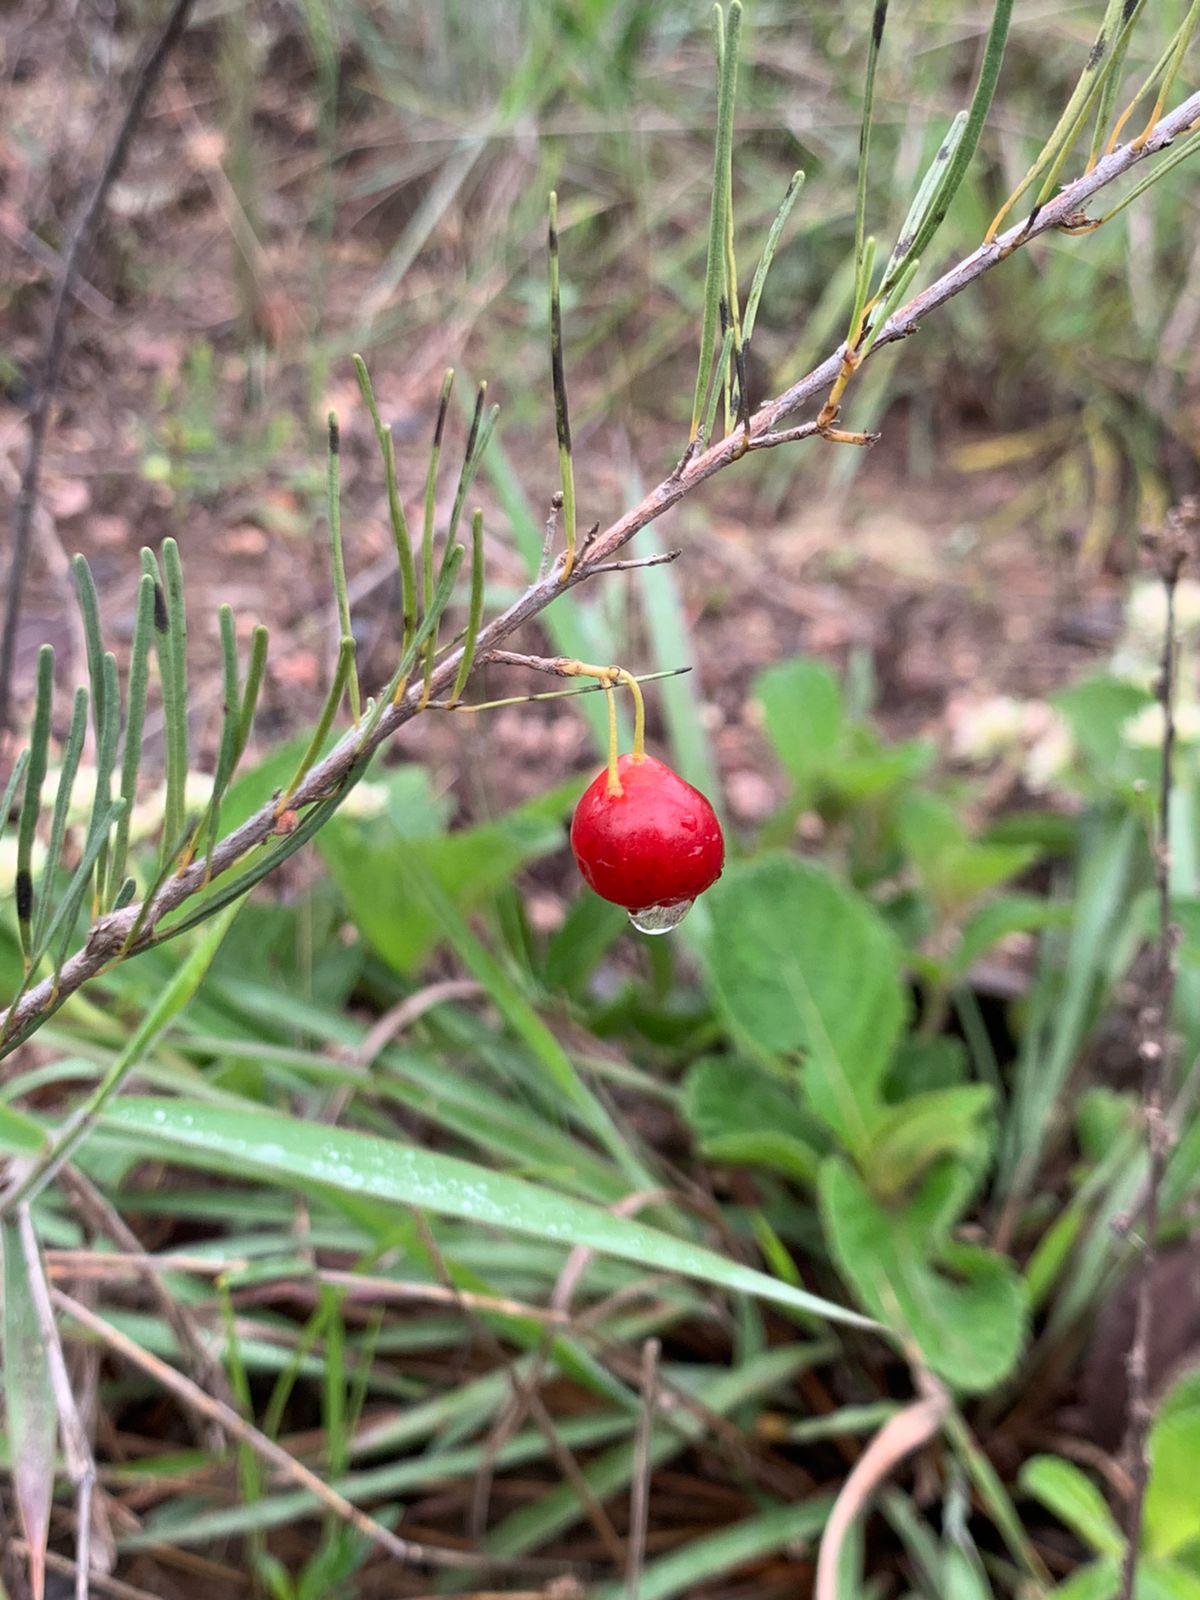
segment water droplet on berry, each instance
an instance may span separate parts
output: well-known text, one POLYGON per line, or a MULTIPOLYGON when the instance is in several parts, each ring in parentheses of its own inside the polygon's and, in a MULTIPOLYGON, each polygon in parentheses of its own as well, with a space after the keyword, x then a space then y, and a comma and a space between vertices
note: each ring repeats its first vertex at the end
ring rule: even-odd
POLYGON ((629 920, 633 927, 644 934, 656 936, 668 933, 678 926, 686 916, 695 902, 690 899, 657 905, 629 912, 629 920))

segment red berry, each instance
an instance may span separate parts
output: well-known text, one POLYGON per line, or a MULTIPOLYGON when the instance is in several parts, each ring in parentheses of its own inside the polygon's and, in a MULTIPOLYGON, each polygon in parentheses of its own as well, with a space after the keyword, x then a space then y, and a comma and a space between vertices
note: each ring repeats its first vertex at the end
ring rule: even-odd
POLYGON ((724 842, 719 821, 708 799, 667 766, 651 757, 622 756, 617 763, 622 792, 609 794, 607 771, 601 772, 582 795, 571 823, 571 846, 582 875, 598 896, 634 912, 661 906, 687 905, 719 878, 724 864, 724 842))

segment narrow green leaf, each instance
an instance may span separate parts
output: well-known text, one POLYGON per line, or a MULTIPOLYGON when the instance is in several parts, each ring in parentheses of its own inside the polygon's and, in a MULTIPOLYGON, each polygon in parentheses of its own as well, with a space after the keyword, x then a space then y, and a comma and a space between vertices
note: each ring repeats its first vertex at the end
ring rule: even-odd
POLYGON ((23 749, 16 759, 0 800, 0 837, 2 837, 8 826, 15 798, 29 763, 29 749, 23 749))
POLYGON ((848 337, 850 344, 857 343, 861 312, 867 297, 874 256, 874 243, 870 243, 869 252, 865 228, 870 142, 873 118, 874 95, 878 56, 886 21, 888 0, 875 0, 866 62, 862 117, 859 140, 856 188, 854 251, 855 275, 855 297, 848 337))
POLYGON ((761 295, 784 228, 805 181, 805 173, 798 169, 792 176, 783 200, 771 226, 753 278, 742 322, 743 349, 747 348, 753 336, 761 295))
POLYGON ((390 427, 384 424, 380 415, 368 370, 361 356, 355 353, 353 361, 360 389, 372 419, 384 466, 390 520, 401 586, 401 605, 403 618, 402 651, 408 648, 416 627, 417 609, 417 584, 411 537, 399 491, 396 470, 394 438, 390 427))
MULTIPOLYGON (((1121 30, 1121 22, 1128 0, 1107 0, 1105 12, 1086 62, 1065 107, 1036 160, 1010 195, 989 228, 987 238, 989 242, 995 236, 1000 224, 1016 203, 1052 166, 1068 153, 1095 94, 1101 85, 1121 30)), ((1139 1, 1134 10, 1141 9, 1139 1)))
POLYGON ((345 568, 340 515, 340 431, 336 413, 328 413, 327 491, 327 523, 332 574, 340 627, 339 670, 346 642, 351 641, 351 653, 345 669, 349 690, 350 711, 355 725, 361 720, 361 705, 357 669, 354 662, 353 633, 345 568))
MULTIPOLYGON (((912 235, 908 246, 888 275, 894 283, 908 263, 922 256, 938 232, 965 177, 977 148, 989 111, 1002 66, 1013 7, 1013 0, 996 0, 979 75, 963 132, 956 142, 935 190, 935 196, 912 235)), ((886 278, 880 293, 885 293, 891 287, 886 278)))
POLYGON ((222 799, 234 772, 241 710, 239 677, 233 611, 226 603, 219 608, 219 626, 222 649, 223 673, 223 706, 221 737, 209 809, 207 854, 209 873, 218 835, 222 799))
POLYGON ((355 648, 354 639, 344 636, 340 642, 335 671, 315 729, 290 782, 286 787, 279 801, 278 810, 282 811, 293 794, 321 755, 335 716, 341 703, 348 679, 352 672, 355 648))
POLYGON ((120 791, 126 805, 118 823, 109 864, 106 901, 111 905, 125 879, 128 851, 131 813, 136 802, 149 674, 149 655, 154 630, 155 582, 149 574, 144 573, 140 579, 131 648, 120 791))
POLYGON ((1125 1549, 1124 1536, 1099 1489, 1071 1462, 1053 1456, 1039 1455, 1026 1460, 1020 1471, 1020 1489, 1037 1500, 1097 1555, 1119 1557, 1125 1549))
POLYGON ((472 565, 469 610, 462 657, 450 698, 451 704, 457 703, 469 678, 474 662, 476 643, 481 625, 484 601, 484 583, 483 512, 477 508, 472 517, 472 565))
POLYGON ((462 545, 455 545, 443 567, 437 588, 408 647, 392 677, 380 694, 373 710, 367 714, 360 743, 365 746, 374 732, 386 709, 402 692, 427 640, 435 638, 440 620, 450 601, 465 552, 462 545))
POLYGON ((19 937, 23 956, 28 967, 32 947, 33 899, 32 852, 41 806, 41 795, 47 769, 54 673, 55 654, 52 646, 43 644, 38 653, 35 710, 30 736, 28 763, 18 823, 17 846, 16 901, 19 937))
POLYGON ((719 305, 727 283, 726 233, 730 199, 729 190, 742 6, 739 0, 731 0, 727 27, 720 5, 713 6, 713 24, 718 73, 718 103, 703 313, 698 370, 694 393, 690 437, 694 442, 699 432, 705 397, 708 393, 717 346, 719 322, 719 305))
POLYGON ((163 674, 163 707, 166 726, 167 760, 164 838, 174 838, 181 831, 185 816, 188 763, 188 694, 186 656, 187 633, 183 575, 177 542, 169 536, 162 544, 162 556, 165 579, 167 622, 164 659, 163 642, 160 635, 159 661, 163 674))
POLYGON ((260 624, 254 630, 239 718, 235 756, 235 768, 243 755, 252 730, 257 703, 265 670, 269 639, 268 629, 260 624))
POLYGON ((53 882, 60 858, 72 793, 86 731, 89 700, 88 690, 81 686, 76 691, 71 722, 62 761, 53 814, 48 850, 32 937, 35 945, 40 944, 44 936, 53 896, 53 882))
POLYGON ((104 654, 96 588, 89 564, 81 553, 77 553, 71 562, 84 631, 86 657, 89 673, 94 730, 98 742, 106 710, 102 665, 104 654))
POLYGON ((434 433, 425 482, 422 553, 423 603, 426 613, 431 605, 434 589, 434 554, 433 549, 435 504, 437 475, 448 407, 454 380, 454 369, 448 368, 444 375, 440 393, 434 433))

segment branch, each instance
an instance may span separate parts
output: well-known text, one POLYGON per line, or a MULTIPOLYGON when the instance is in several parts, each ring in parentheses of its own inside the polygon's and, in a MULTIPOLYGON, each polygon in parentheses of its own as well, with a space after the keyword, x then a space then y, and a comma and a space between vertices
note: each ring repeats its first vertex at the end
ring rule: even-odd
MULTIPOLYGON (((748 434, 742 427, 685 463, 601 533, 587 541, 565 583, 561 561, 478 634, 477 661, 548 607, 562 591, 586 581, 609 563, 637 533, 750 450, 764 449, 818 432, 816 422, 780 431, 779 423, 829 388, 841 369, 844 345, 781 395, 763 405, 751 420, 748 434)), ((273 800, 215 847, 208 862, 198 861, 166 881, 146 908, 135 904, 102 918, 92 928, 83 947, 63 965, 57 981, 44 979, 0 1016, 0 1054, 112 961, 152 944, 162 919, 278 832, 277 806, 273 800), (136 927, 137 937, 124 948, 136 927)), ((1094 195, 1200 123, 1200 91, 1158 122, 1144 143, 1120 146, 1030 217, 962 261, 895 312, 878 335, 868 355, 915 332, 922 319, 990 271, 1019 247, 1051 229, 1079 226, 1080 212, 1094 195)), ((336 795, 359 777, 376 749, 421 711, 422 686, 416 685, 398 703, 387 707, 367 739, 353 729, 324 760, 311 770, 288 801, 291 813, 336 795)), ((450 652, 435 668, 426 692, 442 692, 454 683, 463 651, 450 652)))
POLYGON ((8 590, 0 639, 0 732, 10 726, 13 672, 21 601, 30 551, 33 521, 50 410, 58 387, 64 357, 68 307, 110 191, 123 166, 138 123, 167 58, 184 29, 193 0, 176 0, 157 40, 137 70, 127 106, 98 179, 75 228, 64 257, 54 296, 41 383, 30 415, 28 448, 15 510, 8 590))
POLYGON ((1155 861, 1158 925, 1153 970, 1139 1020, 1142 1037, 1138 1052, 1143 1073, 1142 1104, 1148 1170, 1141 1211, 1141 1250, 1137 1269, 1134 1336, 1128 1354, 1128 1411, 1124 1452, 1133 1480, 1122 1569, 1121 1600, 1134 1600, 1146 1496, 1149 1480, 1148 1439, 1154 1411, 1150 1365, 1161 1187, 1170 1143, 1170 1132, 1164 1112, 1171 1066, 1171 1011, 1175 989, 1178 934, 1173 922, 1170 893, 1170 837, 1175 739, 1176 589, 1185 562, 1194 555, 1200 527, 1200 502, 1187 501, 1168 517, 1163 531, 1149 542, 1164 588, 1166 611, 1158 693, 1163 716, 1155 861))

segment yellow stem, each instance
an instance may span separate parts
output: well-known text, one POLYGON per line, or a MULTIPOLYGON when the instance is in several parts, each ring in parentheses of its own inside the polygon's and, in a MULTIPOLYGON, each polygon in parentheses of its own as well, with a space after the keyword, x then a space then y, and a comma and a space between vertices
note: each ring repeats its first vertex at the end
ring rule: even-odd
POLYGON ((603 685, 607 703, 609 744, 608 763, 607 794, 611 797, 620 796, 623 792, 618 769, 618 736, 616 700, 611 681, 605 680, 603 685))
POLYGON ((635 712, 632 759, 637 762, 645 760, 645 708, 644 699, 640 685, 633 675, 623 669, 619 673, 619 681, 629 688, 634 700, 635 712))

